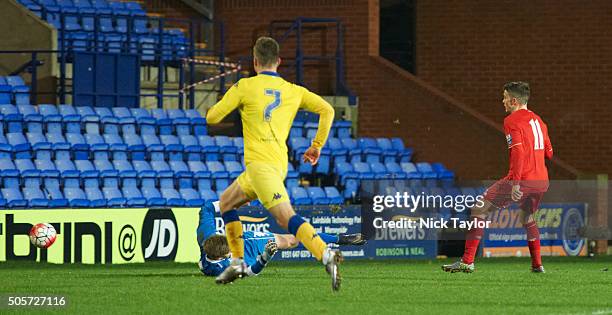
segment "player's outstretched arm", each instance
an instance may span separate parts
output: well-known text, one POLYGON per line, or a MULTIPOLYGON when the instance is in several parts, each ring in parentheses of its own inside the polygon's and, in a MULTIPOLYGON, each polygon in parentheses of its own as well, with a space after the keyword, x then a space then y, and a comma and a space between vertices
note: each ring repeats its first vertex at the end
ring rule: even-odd
POLYGON ((240 105, 241 101, 241 92, 238 86, 239 82, 235 84, 228 90, 220 101, 209 109, 206 115, 207 124, 216 124, 221 122, 227 115, 233 111, 240 105))
POLYGON ((314 139, 313 140, 311 146, 305 153, 303 157, 304 161, 307 161, 314 165, 318 162, 320 151, 327 140, 333 121, 335 112, 332 106, 321 97, 305 89, 302 98, 301 108, 311 112, 319 114, 319 118, 318 129, 314 139))
POLYGON ((259 254, 254 265, 248 267, 247 271, 247 275, 252 276, 258 275, 264 268, 267 264, 273 257, 277 251, 278 247, 276 243, 271 241, 266 244, 263 254, 259 254))
POLYGON ((199 246, 203 245, 204 241, 212 235, 216 234, 215 217, 215 208, 213 202, 207 202, 201 209, 199 213, 199 224, 197 228, 197 238, 199 246))

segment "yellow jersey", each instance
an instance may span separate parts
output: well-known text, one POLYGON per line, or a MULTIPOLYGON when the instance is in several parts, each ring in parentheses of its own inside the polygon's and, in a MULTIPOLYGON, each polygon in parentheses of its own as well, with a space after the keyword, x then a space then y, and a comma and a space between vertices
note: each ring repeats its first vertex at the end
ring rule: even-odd
POLYGON ((324 146, 330 131, 334 116, 334 111, 331 105, 319 96, 302 87, 286 81, 275 72, 264 71, 253 77, 241 79, 230 88, 219 102, 210 108, 206 116, 207 124, 215 124, 221 122, 223 118, 237 108, 240 112, 243 128, 245 165, 251 162, 266 162, 281 166, 285 168, 288 161, 286 141, 298 109, 302 109, 319 114, 319 123, 316 135, 312 142, 312 146, 320 150, 324 146))

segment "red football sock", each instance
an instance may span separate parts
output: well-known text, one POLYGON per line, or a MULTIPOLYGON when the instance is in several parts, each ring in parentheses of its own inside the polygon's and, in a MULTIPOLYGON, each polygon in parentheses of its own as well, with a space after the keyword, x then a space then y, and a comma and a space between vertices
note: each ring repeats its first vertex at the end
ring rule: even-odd
POLYGON ((540 236, 538 227, 536 221, 532 221, 524 225, 526 230, 527 234, 528 245, 530 253, 532 263, 532 267, 536 268, 542 266, 540 251, 540 236))
MULTIPOLYGON (((467 232, 464 253, 462 260, 464 263, 469 264, 473 263, 478 247, 480 240, 482 237, 484 232, 483 228, 472 228, 467 232)), ((475 217, 471 220, 483 221, 483 219, 475 217)))

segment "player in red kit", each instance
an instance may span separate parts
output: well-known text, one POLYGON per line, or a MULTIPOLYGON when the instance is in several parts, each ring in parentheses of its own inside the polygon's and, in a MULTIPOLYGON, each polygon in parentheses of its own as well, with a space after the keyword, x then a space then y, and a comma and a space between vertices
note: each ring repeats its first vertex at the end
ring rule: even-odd
MULTIPOLYGON (((544 273, 544 269, 542 265, 540 253, 540 237, 538 228, 533 215, 537 211, 543 195, 548 189, 548 174, 544 158, 552 159, 553 151, 546 125, 538 115, 527 109, 527 105, 530 93, 529 84, 524 82, 511 82, 504 85, 503 102, 506 112, 510 113, 504 120, 504 129, 510 153, 510 165, 508 175, 489 187, 485 193, 483 206, 472 209, 471 220, 484 220, 489 212, 494 209, 504 209, 514 202, 520 204, 520 219, 526 230, 532 264, 531 268, 532 272, 544 273)), ((453 264, 441 266, 445 272, 474 272, 474 258, 483 232, 483 228, 472 228, 467 232, 464 254, 461 260, 453 264)))

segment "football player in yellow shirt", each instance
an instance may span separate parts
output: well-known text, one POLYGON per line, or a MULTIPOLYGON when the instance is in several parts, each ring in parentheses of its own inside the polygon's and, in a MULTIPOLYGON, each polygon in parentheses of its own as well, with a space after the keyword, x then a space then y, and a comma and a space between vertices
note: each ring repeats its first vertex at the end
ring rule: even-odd
POLYGON ((225 225, 226 235, 232 256, 231 265, 215 279, 217 283, 230 283, 245 274, 243 231, 239 216, 236 209, 252 200, 259 199, 264 206, 274 217, 279 225, 294 235, 312 254, 315 258, 323 263, 332 280, 332 290, 340 290, 340 278, 338 267, 343 259, 340 251, 329 249, 310 224, 295 213, 284 185, 288 162, 286 141, 297 110, 302 109, 319 114, 319 123, 317 133, 310 146, 303 155, 303 160, 315 165, 319 159, 320 151, 327 139, 334 117, 334 111, 330 104, 305 88, 286 81, 276 72, 281 61, 279 57, 279 45, 274 39, 267 37, 260 37, 253 48, 254 66, 257 76, 242 79, 229 89, 222 99, 207 112, 207 124, 216 124, 235 109, 239 109, 243 127, 245 170, 222 194, 220 200, 220 209, 225 225))

